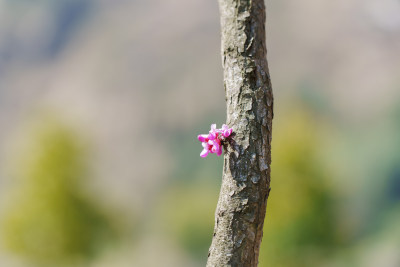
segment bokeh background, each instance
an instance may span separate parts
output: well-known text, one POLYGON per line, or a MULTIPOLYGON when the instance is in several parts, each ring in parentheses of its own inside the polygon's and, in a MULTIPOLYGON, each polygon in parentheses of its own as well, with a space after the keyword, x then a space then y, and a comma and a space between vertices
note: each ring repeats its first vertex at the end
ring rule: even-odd
MULTIPOLYGON (((201 147, 195 136, 207 131, 211 123, 225 123, 225 107, 220 54, 220 33, 217 1, 187 0, 37 0, 0 0, 0 267, 84 266, 97 267, 205 266, 208 247, 211 240, 222 169, 222 159, 212 155, 205 159, 199 157, 201 147)), ((310 266, 399 267, 400 261, 400 0, 267 1, 267 35, 268 57, 275 99, 275 116, 273 126, 272 189, 268 206, 259 267, 285 267, 310 266)))

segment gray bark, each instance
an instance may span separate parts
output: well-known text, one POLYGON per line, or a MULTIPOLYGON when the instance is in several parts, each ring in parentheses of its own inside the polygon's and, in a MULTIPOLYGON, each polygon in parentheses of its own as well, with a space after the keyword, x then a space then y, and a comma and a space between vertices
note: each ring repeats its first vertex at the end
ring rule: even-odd
POLYGON ((222 35, 222 59, 224 71, 224 85, 226 94, 227 110, 227 124, 233 128, 234 134, 225 145, 224 166, 221 190, 215 216, 215 224, 213 238, 208 257, 207 267, 230 266, 257 266, 266 208, 266 204, 270 189, 271 135, 273 112, 273 99, 270 79, 266 57, 265 30, 265 9, 264 0, 219 0, 222 35))

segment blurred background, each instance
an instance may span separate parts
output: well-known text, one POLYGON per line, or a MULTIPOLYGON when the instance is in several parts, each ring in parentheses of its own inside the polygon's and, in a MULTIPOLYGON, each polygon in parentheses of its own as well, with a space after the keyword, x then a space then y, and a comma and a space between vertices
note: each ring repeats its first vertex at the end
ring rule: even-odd
MULTIPOLYGON (((196 135, 207 132, 211 123, 225 123, 225 106, 220 55, 220 27, 217 1, 185 0, 37 0, 0 0, 0 267, 72 266, 112 267, 153 266, 189 267, 205 266, 207 251, 211 241, 222 170, 222 159, 212 155, 205 159, 199 157, 201 147, 196 135)), ((273 124, 272 189, 268 205, 259 267, 330 266, 399 267, 400 260, 400 0, 267 1, 267 35, 268 57, 275 99, 275 116, 273 124)))

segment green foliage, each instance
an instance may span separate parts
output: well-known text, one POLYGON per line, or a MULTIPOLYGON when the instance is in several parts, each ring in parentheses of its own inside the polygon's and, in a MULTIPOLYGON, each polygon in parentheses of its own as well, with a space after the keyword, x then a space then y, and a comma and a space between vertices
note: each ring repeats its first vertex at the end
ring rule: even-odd
POLYGON ((274 122, 272 161, 272 188, 268 204, 260 257, 260 266, 279 267, 318 266, 318 261, 326 256, 329 250, 335 243, 335 236, 333 207, 330 197, 330 193, 326 185, 326 174, 318 155, 319 145, 317 138, 319 130, 313 122, 313 117, 305 111, 295 109, 298 113, 286 114, 285 118, 274 122))
POLYGON ((217 186, 206 183, 198 183, 183 184, 176 186, 167 191, 166 195, 162 197, 162 203, 160 207, 161 219, 164 225, 165 231, 169 234, 171 238, 176 240, 178 244, 193 256, 198 259, 206 259, 208 249, 211 243, 212 234, 214 225, 214 216, 215 206, 217 202, 218 192, 217 186))
POLYGON ((88 176, 85 159, 85 149, 79 144, 78 139, 71 131, 55 122, 51 121, 42 124, 32 135, 32 143, 25 151, 24 155, 19 161, 15 184, 15 190, 11 195, 8 208, 5 212, 1 227, 5 247, 18 255, 39 266, 53 266, 74 265, 95 255, 105 241, 111 241, 116 237, 116 233, 109 220, 100 207, 96 206, 86 197, 81 185, 88 176))

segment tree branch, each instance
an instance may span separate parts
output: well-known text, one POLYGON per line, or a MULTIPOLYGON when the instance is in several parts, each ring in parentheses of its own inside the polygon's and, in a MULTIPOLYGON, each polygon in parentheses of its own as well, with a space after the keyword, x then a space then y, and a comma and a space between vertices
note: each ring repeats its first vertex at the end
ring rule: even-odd
POLYGON ((222 35, 222 59, 224 71, 224 85, 226 94, 227 110, 227 124, 234 129, 234 134, 225 148, 223 176, 220 195, 215 215, 215 223, 213 239, 209 252, 207 267, 232 266, 257 266, 266 208, 266 204, 270 189, 271 135, 273 112, 273 100, 272 91, 266 56, 265 33, 265 9, 264 0, 219 0, 222 35))

